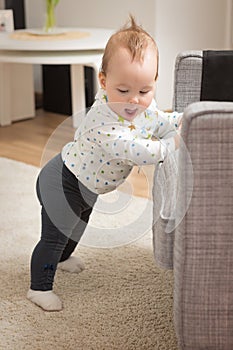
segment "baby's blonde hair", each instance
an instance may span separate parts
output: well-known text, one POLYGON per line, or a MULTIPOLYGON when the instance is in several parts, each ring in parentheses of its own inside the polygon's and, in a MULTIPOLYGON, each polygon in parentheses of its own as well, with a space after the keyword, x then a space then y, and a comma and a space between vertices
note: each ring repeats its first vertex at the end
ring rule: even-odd
POLYGON ((137 25, 136 21, 132 15, 130 15, 130 25, 126 25, 124 26, 111 36, 106 45, 102 60, 101 71, 106 76, 109 62, 113 54, 117 47, 123 47, 129 50, 132 56, 132 62, 134 59, 143 60, 145 49, 149 46, 154 48, 157 59, 157 72, 155 77, 155 81, 158 76, 158 59, 159 61, 158 53, 158 49, 156 44, 154 40, 141 26, 137 25))

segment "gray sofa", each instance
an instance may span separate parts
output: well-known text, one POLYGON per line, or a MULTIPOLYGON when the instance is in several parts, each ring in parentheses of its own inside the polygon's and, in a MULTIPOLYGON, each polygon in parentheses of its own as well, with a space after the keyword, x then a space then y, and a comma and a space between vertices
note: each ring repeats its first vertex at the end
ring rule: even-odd
POLYGON ((233 350, 233 194, 233 102, 224 102, 200 101, 203 62, 202 53, 193 51, 180 54, 176 59, 174 90, 174 110, 184 111, 181 136, 184 142, 180 149, 178 159, 178 185, 176 211, 177 217, 183 219, 176 223, 176 219, 165 219, 158 216, 157 200, 161 194, 158 184, 158 172, 155 172, 153 193, 154 199, 154 223, 153 227, 154 253, 156 262, 160 267, 174 269, 174 322, 180 350, 233 350), (167 231, 169 224, 173 229, 167 231))

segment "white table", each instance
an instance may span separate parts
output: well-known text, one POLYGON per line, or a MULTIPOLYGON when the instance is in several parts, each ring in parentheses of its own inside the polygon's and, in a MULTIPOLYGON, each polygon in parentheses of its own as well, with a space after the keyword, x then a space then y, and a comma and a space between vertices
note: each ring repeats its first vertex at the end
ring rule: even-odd
MULTIPOLYGON (((104 48, 109 38, 113 31, 106 29, 82 28, 62 28, 62 30, 69 32, 79 32, 90 33, 85 38, 57 40, 46 39, 46 35, 41 41, 32 35, 30 40, 21 40, 12 38, 12 33, 0 33, 0 125, 9 125, 12 121, 35 116, 33 71, 32 68, 34 64, 67 64, 71 65, 71 81, 73 121, 74 126, 76 127, 75 115, 80 111, 85 110, 85 93, 84 66, 92 66, 96 72, 94 89, 96 90, 98 86, 97 75, 99 69, 104 48)), ((13 34, 32 31, 29 29, 25 30, 15 30, 13 34)))

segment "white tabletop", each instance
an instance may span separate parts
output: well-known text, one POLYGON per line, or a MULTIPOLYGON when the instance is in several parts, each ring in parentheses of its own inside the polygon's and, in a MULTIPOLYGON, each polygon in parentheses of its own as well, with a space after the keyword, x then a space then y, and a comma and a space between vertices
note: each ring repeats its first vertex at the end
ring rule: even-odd
MULTIPOLYGON (((11 102, 9 103, 12 99, 25 100, 24 108, 28 107, 28 95, 34 102, 34 96, 31 91, 32 87, 31 83, 33 78, 32 69, 30 71, 31 80, 28 77, 27 92, 23 83, 22 97, 19 92, 14 97, 14 83, 19 78, 11 74, 12 63, 22 63, 30 65, 39 64, 66 64, 71 65, 72 107, 74 116, 73 120, 74 126, 78 125, 78 121, 74 117, 79 114, 76 112, 85 110, 85 89, 84 66, 92 66, 96 72, 95 77, 94 89, 96 90, 98 85, 97 80, 98 73, 103 53, 107 42, 113 31, 108 29, 82 28, 59 28, 61 32, 68 32, 61 34, 47 36, 42 33, 34 32, 36 29, 16 30, 12 33, 0 33, 0 71, 1 75, 0 82, 0 125, 9 125, 12 120, 11 102), (28 33, 33 31, 33 34, 28 33), (26 91, 23 95, 24 90, 26 91)), ((21 109, 16 112, 17 116, 16 120, 21 118, 22 113, 21 109)), ((25 116, 34 115, 31 110, 24 112, 25 116)))
POLYGON ((113 31, 108 29, 84 28, 58 28, 63 33, 70 33, 71 32, 88 34, 86 36, 75 39, 70 39, 68 35, 64 40, 62 37, 56 39, 56 35, 48 37, 45 35, 41 34, 39 38, 35 35, 27 35, 27 40, 15 39, 14 34, 41 32, 37 29, 16 30, 11 33, 0 33, 0 62, 36 64, 84 64, 88 65, 90 63, 98 66, 106 44, 113 31))
POLYGON ((103 51, 69 51, 26 51, 0 50, 0 62, 14 63, 35 64, 54 64, 60 65, 65 64, 69 65, 75 64, 88 65, 91 63, 95 64, 99 66, 101 58, 103 54, 103 51))
MULTIPOLYGON (((55 36, 54 37, 55 40, 46 40, 46 35, 43 35, 43 40, 36 40, 36 35, 31 35, 31 40, 22 40, 11 38, 12 33, 7 33, 0 33, 0 50, 4 50, 35 51, 85 51, 103 50, 109 38, 113 33, 113 31, 108 29, 94 28, 60 28, 61 33, 66 32, 79 32, 88 33, 90 34, 82 38, 76 39, 70 39, 61 40, 63 39, 56 40, 55 36)), ((24 30, 17 30, 13 32, 13 33, 17 33, 24 32, 29 33, 40 32, 39 29, 26 29, 24 30)))

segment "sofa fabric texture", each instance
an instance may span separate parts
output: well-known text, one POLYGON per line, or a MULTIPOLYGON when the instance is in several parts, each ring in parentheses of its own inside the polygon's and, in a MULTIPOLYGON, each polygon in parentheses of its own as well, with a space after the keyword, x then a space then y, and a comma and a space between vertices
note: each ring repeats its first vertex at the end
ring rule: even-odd
POLYGON ((203 59, 203 55, 202 51, 188 51, 179 54, 176 59, 175 65, 174 80, 173 108, 175 110, 179 112, 183 112, 184 110, 190 103, 200 101, 201 92, 202 70, 203 59))
MULTIPOLYGON (((192 162, 193 180, 192 199, 185 218, 175 231, 174 250, 174 307, 175 325, 181 349, 198 350, 204 349, 219 350, 233 350, 233 280, 232 276, 233 256, 233 236, 232 232, 233 220, 233 103, 221 102, 200 102, 191 105, 184 111, 184 125, 182 136, 190 152, 192 162)), ((189 188, 189 173, 181 156, 179 180, 188 192, 189 188)), ((177 206, 178 212, 186 200, 185 189, 182 196, 179 200, 177 206)))
POLYGON ((203 51, 188 51, 178 55, 175 66, 173 109, 184 113, 181 136, 186 147, 180 146, 178 164, 178 185, 176 215, 179 219, 186 212, 181 222, 171 221, 158 217, 159 205, 156 201, 160 195, 157 180, 159 172, 155 170, 153 193, 154 201, 153 241, 155 261, 160 267, 174 269, 174 322, 180 350, 233 350, 233 280, 232 276, 233 254, 233 102, 200 101, 202 92, 203 70, 203 51), (175 228, 172 232, 166 229, 171 225, 175 228), (187 149, 190 156, 187 158, 187 149))

